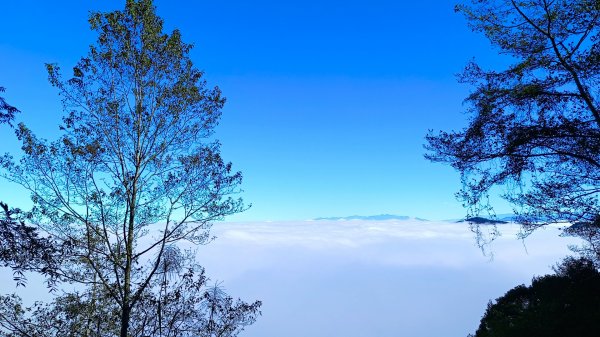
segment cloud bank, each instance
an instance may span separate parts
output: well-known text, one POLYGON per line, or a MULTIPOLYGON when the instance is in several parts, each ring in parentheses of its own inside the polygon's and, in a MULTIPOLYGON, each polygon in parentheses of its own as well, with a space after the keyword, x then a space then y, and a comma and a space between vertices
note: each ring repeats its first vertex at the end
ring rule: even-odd
POLYGON ((219 223, 212 228, 217 240, 199 250, 199 259, 214 280, 222 280, 230 293, 248 300, 263 299, 263 315, 255 325, 248 328, 244 335, 249 337, 308 336, 342 336, 346 337, 387 336, 464 336, 475 330, 489 300, 497 298, 516 285, 529 282, 533 276, 551 273, 551 267, 569 252, 567 245, 576 243, 576 239, 559 237, 557 227, 540 230, 524 241, 515 238, 520 228, 513 224, 501 225, 502 234, 489 248, 494 256, 484 255, 475 243, 474 235, 465 223, 408 219, 383 221, 360 220, 322 220, 286 222, 219 223))
MULTIPOLYGON (((213 225, 212 233, 218 237, 209 244, 198 248, 198 258, 212 281, 222 281, 227 292, 248 301, 263 300, 263 316, 240 335, 247 337, 332 337, 391 337, 404 336, 419 337, 464 336, 475 330, 489 300, 497 298, 516 285, 530 282, 533 276, 551 273, 551 267, 569 252, 567 245, 577 243, 576 239, 559 237, 557 228, 540 229, 523 242, 515 238, 520 228, 514 224, 501 225, 502 235, 489 248, 494 257, 483 255, 475 243, 474 236, 465 223, 406 220, 321 220, 289 222, 220 222, 213 225)), ((18 290, 28 302, 47 297, 46 290, 39 279, 32 275, 28 288, 18 290)), ((0 277, 1 284, 12 284, 10 271, 5 270, 0 277)), ((11 292, 11 287, 5 287, 5 292, 11 292)))

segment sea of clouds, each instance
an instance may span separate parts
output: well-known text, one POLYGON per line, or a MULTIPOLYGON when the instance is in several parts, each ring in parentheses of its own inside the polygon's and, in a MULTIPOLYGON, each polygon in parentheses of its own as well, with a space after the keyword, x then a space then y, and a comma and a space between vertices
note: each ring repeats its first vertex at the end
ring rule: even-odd
POLYGON ((262 315, 254 326, 248 328, 242 335, 250 337, 342 336, 346 337, 389 336, 435 337, 442 336, 465 336, 475 330, 489 300, 497 298, 516 285, 530 283, 532 276, 552 273, 551 267, 570 253, 568 246, 577 243, 576 239, 560 237, 558 226, 539 230, 523 241, 518 239, 519 227, 513 224, 498 225, 502 235, 486 248, 486 255, 478 246, 468 224, 448 221, 427 221, 410 219, 381 221, 363 220, 321 220, 286 222, 216 223, 212 231, 217 240, 199 249, 198 258, 213 281, 222 280, 227 291, 246 300, 259 299, 263 301, 262 315))
MULTIPOLYGON (((467 224, 448 221, 425 221, 411 218, 402 220, 319 220, 276 222, 216 222, 211 232, 217 238, 209 244, 197 248, 198 261, 205 267, 211 283, 220 282, 229 294, 247 301, 259 300, 263 302, 262 315, 254 325, 247 328, 240 336, 253 337, 332 337, 387 337, 408 336, 415 337, 464 336, 475 331, 488 303, 518 284, 529 284, 533 276, 551 273, 553 265, 570 253, 568 246, 578 243, 574 238, 560 237, 559 226, 538 230, 525 240, 518 240, 519 226, 512 224, 497 225, 503 234, 486 248, 488 254, 483 254, 467 224)), ((40 279, 32 274, 27 288, 17 289, 27 302, 49 297, 40 279)), ((3 269, 0 276, 3 292, 11 292, 14 286, 10 270, 3 269)))

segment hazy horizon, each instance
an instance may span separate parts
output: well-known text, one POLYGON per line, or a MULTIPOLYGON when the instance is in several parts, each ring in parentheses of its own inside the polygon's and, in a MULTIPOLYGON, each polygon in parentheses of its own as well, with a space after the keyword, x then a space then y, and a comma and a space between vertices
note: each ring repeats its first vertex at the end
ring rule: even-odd
MULTIPOLYGON (((403 335, 416 337, 461 336, 474 332, 488 303, 519 284, 530 284, 532 277, 552 273, 552 267, 570 252, 567 246, 579 242, 573 238, 559 237, 558 225, 537 231, 524 241, 516 238, 520 226, 513 224, 500 225, 503 234, 487 248, 494 256, 483 254, 467 224, 445 221, 428 221, 410 219, 377 221, 357 220, 333 220, 230 222, 216 222, 211 231, 217 238, 207 245, 198 247, 198 262, 205 267, 209 285, 219 281, 229 294, 247 301, 261 300, 263 315, 240 336, 256 337, 305 336, 323 337, 335 335, 350 337, 378 336, 383 337, 403 335)), ((48 297, 39 277, 33 276, 26 287, 16 289, 27 302, 48 297)), ((10 273, 3 273, 0 283, 11 284, 10 273)))
POLYGON ((229 292, 246 300, 259 299, 263 301, 263 316, 243 334, 248 337, 305 336, 385 337, 402 335, 418 337, 464 336, 475 331, 488 303, 518 284, 530 284, 532 277, 552 273, 551 267, 570 252, 566 245, 576 243, 576 239, 559 237, 557 226, 536 232, 524 241, 517 239, 519 227, 513 224, 501 225, 502 235, 488 248, 493 257, 481 253, 467 224, 439 221, 409 220, 375 221, 355 220, 218 223, 212 228, 217 240, 199 250, 199 260, 213 280, 220 280, 229 292))

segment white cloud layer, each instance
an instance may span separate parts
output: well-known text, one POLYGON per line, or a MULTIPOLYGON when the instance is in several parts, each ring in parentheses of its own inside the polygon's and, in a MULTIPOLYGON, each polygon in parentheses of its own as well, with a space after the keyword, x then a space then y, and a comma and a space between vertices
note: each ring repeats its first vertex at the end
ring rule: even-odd
POLYGON ((326 221, 231 223, 216 223, 212 231, 218 237, 213 243, 199 250, 199 259, 213 279, 223 280, 230 293, 248 300, 263 299, 263 315, 255 325, 248 328, 244 335, 249 337, 342 336, 346 337, 389 336, 465 336, 476 328, 489 300, 497 298, 516 285, 530 282, 532 276, 551 272, 551 267, 569 252, 567 246, 576 242, 573 238, 559 238, 557 227, 540 230, 524 241, 515 238, 520 229, 515 225, 500 225, 503 233, 490 247, 493 257, 483 255, 475 243, 474 235, 465 223, 419 221, 413 219, 384 221, 326 221))
MULTIPOLYGON (((342 221, 327 220, 288 222, 216 223, 211 231, 218 239, 198 249, 198 258, 213 281, 221 281, 228 292, 247 301, 263 300, 263 316, 240 336, 250 337, 332 337, 390 337, 404 336, 419 337, 464 336, 475 330, 489 300, 497 298, 516 285, 530 282, 533 276, 551 273, 551 267, 569 252, 567 245, 576 243, 575 239, 559 237, 557 228, 540 229, 523 242, 516 238, 519 228, 515 225, 501 225, 503 235, 492 244, 493 259, 483 255, 475 243, 474 236, 465 223, 435 222, 412 220, 371 221, 358 220, 342 221)), ((31 277, 29 286, 21 292, 29 301, 47 297, 44 286, 36 286, 37 278, 31 277)), ((12 284, 10 272, 0 276, 1 284, 12 284)), ((12 287, 4 288, 4 292, 10 292, 12 287)))

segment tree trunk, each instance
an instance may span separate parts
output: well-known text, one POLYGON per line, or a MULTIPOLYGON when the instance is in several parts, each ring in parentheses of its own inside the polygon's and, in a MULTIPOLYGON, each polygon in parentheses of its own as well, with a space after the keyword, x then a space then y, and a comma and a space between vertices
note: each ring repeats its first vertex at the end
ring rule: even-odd
POLYGON ((121 315, 121 324, 120 337, 127 337, 128 327, 129 326, 130 314, 131 308, 130 310, 129 304, 124 304, 121 315))

